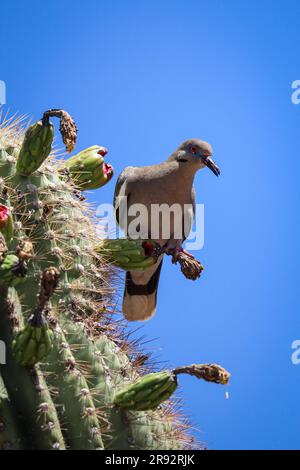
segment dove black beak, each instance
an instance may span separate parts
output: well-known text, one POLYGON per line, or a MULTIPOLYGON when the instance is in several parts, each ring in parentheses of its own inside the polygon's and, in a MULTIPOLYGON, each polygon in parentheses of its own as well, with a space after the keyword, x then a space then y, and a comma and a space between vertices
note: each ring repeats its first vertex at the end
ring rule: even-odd
POLYGON ((220 174, 220 170, 211 157, 205 157, 203 160, 205 165, 217 176, 221 175, 220 174))

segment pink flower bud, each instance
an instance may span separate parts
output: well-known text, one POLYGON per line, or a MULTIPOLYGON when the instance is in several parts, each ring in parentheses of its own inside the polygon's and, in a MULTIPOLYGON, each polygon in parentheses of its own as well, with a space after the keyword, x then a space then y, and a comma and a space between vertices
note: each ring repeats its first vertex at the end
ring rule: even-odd
POLYGON ((1 232, 4 236, 7 243, 12 239, 13 233, 13 223, 12 216, 10 210, 6 205, 0 204, 0 230, 1 232))

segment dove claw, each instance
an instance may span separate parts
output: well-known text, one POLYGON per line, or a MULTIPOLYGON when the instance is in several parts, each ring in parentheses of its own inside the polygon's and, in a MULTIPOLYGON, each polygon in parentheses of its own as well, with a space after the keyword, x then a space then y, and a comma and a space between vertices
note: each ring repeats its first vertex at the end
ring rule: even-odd
POLYGON ((182 247, 181 245, 177 245, 177 246, 170 248, 167 245, 164 250, 167 255, 171 255, 172 257, 172 264, 176 264, 178 260, 180 253, 182 253, 189 257, 189 258, 194 259, 194 256, 183 248, 182 247))

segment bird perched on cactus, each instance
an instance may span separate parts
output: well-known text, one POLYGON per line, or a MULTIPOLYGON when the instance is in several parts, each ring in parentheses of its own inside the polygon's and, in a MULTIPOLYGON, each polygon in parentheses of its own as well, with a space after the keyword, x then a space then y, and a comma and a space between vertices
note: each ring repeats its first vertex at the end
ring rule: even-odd
POLYGON ((6 346, 5 363, 0 362, 0 450, 9 449, 99 450, 106 449, 178 449, 195 448, 186 424, 180 417, 169 398, 177 387, 177 374, 188 373, 220 383, 218 366, 216 376, 211 376, 210 367, 192 366, 166 371, 154 377, 144 363, 145 354, 141 355, 127 338, 123 328, 113 318, 115 308, 114 287, 115 269, 111 263, 124 268, 134 269, 155 266, 162 247, 152 240, 99 240, 92 214, 81 193, 91 185, 98 188, 108 181, 103 164, 103 147, 97 146, 78 153, 68 165, 68 159, 62 164, 49 153, 52 147, 53 127, 49 120, 53 116, 60 118, 60 128, 67 152, 73 151, 76 141, 76 126, 70 115, 62 110, 52 109, 44 113, 42 119, 32 125, 26 133, 22 132, 20 121, 5 120, 0 126, 0 339, 6 346))
MULTIPOLYGON (((137 204, 146 208, 146 212, 139 217, 139 232, 142 238, 153 238, 162 247, 164 252, 172 255, 174 264, 178 260, 178 256, 183 252, 182 244, 192 228, 195 208, 195 194, 193 184, 195 173, 200 169, 207 167, 217 176, 221 173, 212 158, 212 147, 207 143, 197 139, 192 139, 182 143, 165 162, 151 166, 141 167, 127 167, 120 175, 115 186, 114 203, 117 221, 129 236, 133 238, 136 234, 129 233, 129 228, 133 225, 134 217, 130 211, 137 204), (164 235, 164 222, 159 223, 157 217, 154 221, 152 208, 164 205, 171 209, 175 205, 181 209, 181 215, 179 219, 175 217, 169 219, 169 234, 164 235), (156 236, 152 235, 154 230, 156 236), (179 237, 175 235, 179 233, 179 237)), ((156 263, 144 271, 128 270, 126 276, 123 304, 123 312, 128 321, 141 321, 149 319, 155 312, 157 299, 157 291, 163 257, 162 253, 156 263)))

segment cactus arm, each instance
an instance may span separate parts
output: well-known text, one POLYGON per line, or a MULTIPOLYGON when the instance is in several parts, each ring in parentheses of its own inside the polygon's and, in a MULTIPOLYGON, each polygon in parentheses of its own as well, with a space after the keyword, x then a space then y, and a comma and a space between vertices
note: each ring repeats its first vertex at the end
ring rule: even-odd
POLYGON ((18 429, 16 416, 14 416, 13 409, 11 405, 7 391, 0 372, 0 450, 19 450, 23 448, 20 430, 18 429))
POLYGON ((2 378, 8 394, 10 398, 10 402, 16 413, 21 416, 20 423, 23 430, 22 434, 26 443, 26 448, 47 449, 56 448, 61 449, 65 448, 63 437, 61 432, 57 414, 48 389, 42 375, 37 367, 30 369, 19 366, 15 361, 13 356, 11 347, 12 343, 12 335, 22 323, 21 309, 15 289, 9 288, 5 293, 2 288, 0 295, 0 325, 1 339, 6 343, 6 364, 1 367, 2 378))
POLYGON ((116 389, 124 383, 124 372, 128 380, 134 380, 137 376, 130 364, 128 357, 119 350, 117 346, 104 335, 100 336, 93 341, 86 335, 83 325, 73 323, 66 317, 60 320, 63 329, 66 333, 66 337, 76 361, 89 365, 88 372, 89 382, 94 392, 94 400, 100 408, 106 407, 107 411, 103 419, 111 423, 111 429, 109 433, 104 433, 105 448, 110 449, 158 449, 163 441, 165 448, 172 448, 171 440, 168 436, 169 424, 163 422, 159 413, 146 413, 141 411, 135 412, 128 412, 111 405, 116 389))
POLYGON ((115 390, 124 382, 124 373, 129 374, 130 377, 136 376, 131 367, 128 357, 117 348, 115 344, 103 335, 91 341, 85 333, 83 326, 78 324, 77 325, 65 318, 63 322, 63 328, 66 332, 69 344, 74 346, 73 354, 77 360, 90 365, 89 372, 89 380, 94 391, 94 398, 98 406, 107 408, 106 417, 102 417, 111 423, 111 428, 109 433, 104 435, 105 448, 123 450, 135 448, 150 448, 148 444, 153 441, 152 428, 151 430, 150 421, 144 413, 127 415, 124 411, 112 406, 112 402, 115 390), (144 434, 140 433, 141 426, 140 421, 143 418, 146 422, 144 430, 144 434), (82 346, 76 348, 76 344, 82 346))
MULTIPOLYGON (((112 399, 115 373, 107 363, 105 359, 107 352, 97 349, 93 343, 88 337, 82 327, 78 324, 73 323, 65 317, 61 321, 62 327, 66 334, 67 340, 74 356, 76 362, 86 364, 88 368, 88 379, 93 392, 94 401, 97 407, 107 409, 102 418, 103 423, 110 423, 110 433, 107 428, 103 436, 106 449, 110 444, 117 449, 124 449, 128 448, 128 432, 121 420, 120 413, 116 413, 111 405, 112 399)), ((104 345, 108 346, 107 339, 104 345)))
POLYGON ((98 449, 104 449, 101 434, 101 430, 97 413, 97 408, 94 402, 93 397, 87 382, 76 361, 73 355, 63 332, 57 331, 57 336, 53 348, 47 358, 47 363, 43 364, 43 369, 47 376, 47 382, 57 393, 56 401, 60 416, 65 428, 64 433, 67 444, 73 449, 89 450, 98 449))

